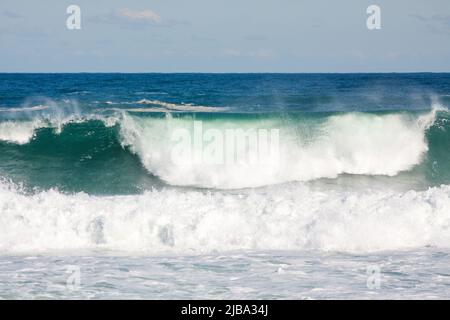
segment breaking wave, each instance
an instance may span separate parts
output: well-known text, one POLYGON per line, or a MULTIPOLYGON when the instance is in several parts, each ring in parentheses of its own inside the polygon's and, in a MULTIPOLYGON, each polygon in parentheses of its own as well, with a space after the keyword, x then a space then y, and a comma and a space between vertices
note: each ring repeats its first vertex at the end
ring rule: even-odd
MULTIPOLYGON (((306 181, 324 178, 335 178, 343 174, 378 176, 395 176, 403 172, 409 171, 424 163, 428 163, 431 171, 439 169, 447 177, 450 173, 448 166, 448 112, 436 108, 427 113, 391 113, 385 114, 351 113, 324 115, 294 115, 283 117, 270 115, 196 114, 159 114, 133 115, 126 113, 114 116, 94 116, 53 121, 36 119, 32 121, 0 121, 0 149, 12 148, 11 144, 29 144, 39 142, 42 128, 52 128, 54 134, 63 136, 65 143, 82 141, 96 132, 96 139, 114 136, 117 142, 121 144, 124 152, 136 154, 148 172, 170 185, 226 189, 257 187, 295 181, 306 181), (266 141, 259 141, 256 135, 257 148, 252 148, 246 139, 243 144, 228 144, 226 134, 234 129, 246 133, 265 131, 271 133, 276 129, 276 135, 265 135, 266 141), (175 134, 181 130, 189 135, 189 155, 177 160, 174 151, 181 144, 175 134), (205 151, 213 145, 219 153, 218 162, 205 162, 205 151), (261 154, 261 142, 276 143, 276 149, 269 149, 270 153, 261 154), (64 136, 65 126, 80 124, 80 128, 64 136), (194 143, 200 138, 200 147, 194 143), (213 131, 216 136, 207 136, 213 131), (245 155, 239 159, 236 154, 245 155), (102 125, 93 124, 100 121, 102 125)), ((73 152, 69 147, 66 152, 73 152)), ((102 152, 109 152, 107 147, 102 152)), ((99 144, 106 143, 99 140, 99 144)), ((19 152, 28 152, 24 149, 19 152)))
MULTIPOLYGON (((434 123, 437 110, 416 117, 409 114, 388 114, 382 115, 351 113, 323 117, 282 119, 278 118, 259 119, 255 118, 230 121, 230 119, 212 119, 201 122, 202 132, 195 132, 195 119, 202 120, 202 118, 162 118, 125 116, 121 123, 121 137, 124 145, 129 146, 130 150, 137 154, 148 171, 156 175, 171 185, 204 187, 224 189, 255 187, 292 181, 305 181, 323 178, 334 178, 341 174, 374 175, 394 176, 401 172, 409 170, 421 163, 429 147, 426 137, 427 130, 434 123), (208 129, 225 133, 229 130, 237 129, 250 130, 272 129, 279 130, 275 154, 265 155, 263 163, 256 163, 248 161, 236 161, 226 162, 225 159, 236 158, 239 146, 235 145, 230 147, 223 141, 224 137, 219 137, 223 143, 219 144, 220 151, 223 155, 218 164, 205 163, 194 159, 204 159, 206 146, 190 149, 190 156, 180 161, 174 161, 173 151, 179 142, 173 138, 175 132, 181 129, 188 131, 191 137, 199 136, 203 138, 208 129)), ((248 158, 262 158, 257 148, 243 148, 248 158)))

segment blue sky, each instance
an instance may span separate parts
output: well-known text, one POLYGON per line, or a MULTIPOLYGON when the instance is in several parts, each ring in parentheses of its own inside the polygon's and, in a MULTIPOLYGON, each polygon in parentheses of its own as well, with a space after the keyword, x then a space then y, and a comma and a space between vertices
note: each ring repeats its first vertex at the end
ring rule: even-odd
POLYGON ((106 0, 87 1, 83 0, 44 0, 40 1, 2 0, 0 4, 0 72, 384 72, 439 71, 450 72, 450 0, 343 0, 339 1, 305 0, 106 0), (81 7, 81 30, 67 30, 66 25, 66 9, 71 3, 81 7), (366 8, 374 3, 381 7, 381 30, 368 30, 366 26, 366 8))

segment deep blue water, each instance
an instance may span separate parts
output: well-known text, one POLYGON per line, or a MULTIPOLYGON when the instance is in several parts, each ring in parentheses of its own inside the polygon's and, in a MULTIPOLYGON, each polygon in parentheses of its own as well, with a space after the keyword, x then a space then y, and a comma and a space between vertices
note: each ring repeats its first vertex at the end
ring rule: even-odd
POLYGON ((0 74, 0 108, 9 108, 42 103, 50 99, 57 103, 64 103, 64 100, 73 100, 83 107, 104 107, 107 101, 118 103, 124 102, 131 103, 142 99, 157 100, 178 104, 191 103, 198 105, 228 107, 237 112, 289 111, 293 110, 312 111, 367 111, 428 109, 433 96, 449 104, 450 98, 450 74, 425 73, 411 74, 397 74, 392 74, 0 74))

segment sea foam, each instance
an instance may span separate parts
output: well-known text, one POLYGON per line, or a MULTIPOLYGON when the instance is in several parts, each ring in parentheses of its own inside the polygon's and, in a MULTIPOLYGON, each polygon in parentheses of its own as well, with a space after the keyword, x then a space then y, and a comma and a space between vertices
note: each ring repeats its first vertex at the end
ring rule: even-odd
POLYGON ((17 144, 25 144, 29 142, 33 137, 35 133, 35 130, 46 125, 42 120, 33 120, 31 121, 10 121, 0 122, 0 141, 4 141, 17 144))
POLYGON ((427 246, 448 247, 450 240, 450 186, 435 187, 425 191, 332 191, 324 192, 311 189, 302 183, 272 187, 237 193, 192 191, 171 189, 147 192, 141 195, 121 196, 90 196, 84 193, 67 195, 54 190, 26 195, 5 183, 1 183, 0 191, 0 253, 48 252, 54 250, 88 250, 100 249, 131 253, 156 254, 167 252, 190 254, 246 249, 277 250, 307 250, 361 252, 415 248, 427 246))

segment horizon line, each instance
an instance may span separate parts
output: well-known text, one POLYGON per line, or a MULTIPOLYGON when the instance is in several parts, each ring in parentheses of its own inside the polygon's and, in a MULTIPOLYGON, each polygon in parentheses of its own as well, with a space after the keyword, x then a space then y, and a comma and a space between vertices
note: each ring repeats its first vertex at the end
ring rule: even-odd
POLYGON ((174 72, 170 71, 146 71, 142 72, 126 71, 41 71, 37 72, 33 71, 0 71, 0 74, 437 74, 443 74, 450 73, 450 71, 371 71, 365 71, 323 72, 275 72, 261 71, 255 72, 233 71, 228 72, 216 71, 178 71, 174 72))

